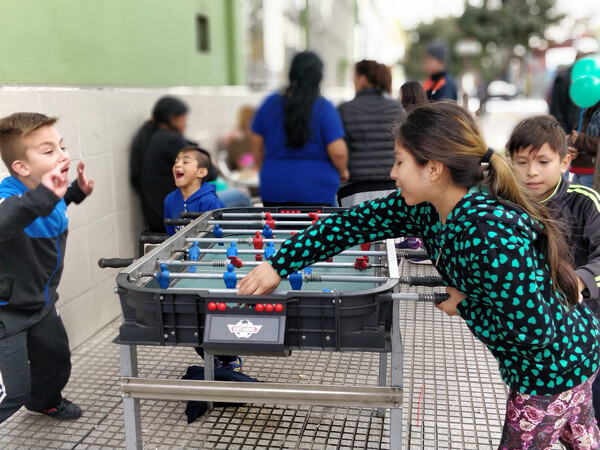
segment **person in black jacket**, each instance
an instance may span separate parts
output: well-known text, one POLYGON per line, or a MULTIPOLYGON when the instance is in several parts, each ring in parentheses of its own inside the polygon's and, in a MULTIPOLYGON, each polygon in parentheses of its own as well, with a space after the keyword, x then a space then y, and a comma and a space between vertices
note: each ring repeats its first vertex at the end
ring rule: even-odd
POLYGON ((428 76, 423 85, 428 97, 431 102, 447 99, 456 101, 458 96, 456 83, 447 72, 447 67, 449 56, 449 51, 447 43, 443 41, 436 41, 426 46, 426 53, 423 62, 423 68, 428 76))
MULTIPOLYGON (((575 273, 586 305, 600 318, 600 293, 598 285, 600 278, 600 196, 596 191, 582 185, 572 184, 561 175, 569 168, 570 156, 567 151, 566 137, 559 123, 551 116, 543 115, 529 118, 519 123, 510 137, 507 148, 518 178, 548 209, 552 217, 563 224, 565 237, 571 254, 571 262, 576 269, 575 273)), ((592 386, 594 408, 596 418, 600 424, 600 381, 595 381, 592 386)))
POLYGON ((177 154, 190 143, 183 136, 186 127, 188 108, 186 104, 174 97, 165 96, 159 99, 153 109, 151 119, 145 122, 136 135, 132 143, 130 157, 130 180, 133 187, 140 195, 143 215, 150 232, 161 233, 166 232, 163 220, 163 210, 165 197, 175 189, 172 173, 172 168, 177 154))
POLYGON ((355 65, 354 80, 356 95, 354 99, 339 106, 338 110, 341 118, 346 136, 346 141, 349 151, 349 161, 348 166, 350 174, 349 182, 338 191, 338 200, 342 206, 350 206, 385 195, 395 189, 395 183, 389 176, 389 168, 394 162, 394 141, 391 131, 393 125, 404 112, 400 103, 392 99, 388 95, 391 91, 391 72, 388 67, 371 60, 362 60, 355 65))
POLYGON ((94 183, 85 177, 83 161, 78 164, 78 180, 69 185, 66 179, 70 161, 60 135, 53 125, 58 119, 35 113, 17 113, 0 120, 0 151, 3 161, 11 175, 0 182, 0 424, 7 419, 24 405, 29 411, 64 420, 79 418, 82 413, 78 406, 62 397, 61 392, 69 380, 71 365, 67 333, 55 307, 58 297, 57 289, 62 272, 68 230, 67 205, 72 202, 79 203, 92 192, 94 183))

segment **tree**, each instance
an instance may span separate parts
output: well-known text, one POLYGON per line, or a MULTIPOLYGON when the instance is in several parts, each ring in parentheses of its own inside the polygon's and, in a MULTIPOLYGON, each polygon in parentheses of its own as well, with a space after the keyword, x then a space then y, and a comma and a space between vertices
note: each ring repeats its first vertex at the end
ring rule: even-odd
POLYGON ((506 73, 513 58, 522 58, 529 47, 530 40, 537 38, 543 39, 545 31, 550 26, 558 23, 565 17, 555 12, 555 0, 480 0, 477 5, 470 1, 466 1, 463 15, 457 18, 439 19, 430 24, 422 24, 415 30, 419 38, 407 53, 406 68, 411 76, 422 76, 420 68, 416 69, 414 63, 421 60, 425 47, 432 39, 445 38, 453 49, 458 41, 475 41, 481 43, 481 54, 461 58, 453 52, 450 67, 451 72, 457 75, 461 73, 466 64, 479 73, 484 84, 482 107, 487 99, 487 85, 492 81, 501 77, 506 73))

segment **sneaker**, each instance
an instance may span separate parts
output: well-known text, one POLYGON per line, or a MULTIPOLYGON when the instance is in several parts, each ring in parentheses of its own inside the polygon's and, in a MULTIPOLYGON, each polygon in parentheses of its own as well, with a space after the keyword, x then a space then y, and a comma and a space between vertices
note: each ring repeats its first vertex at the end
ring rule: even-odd
POLYGON ((422 243, 420 239, 415 237, 408 237, 406 238, 405 238, 401 241, 395 244, 395 247, 399 249, 406 249, 417 250, 421 248, 422 248, 422 243))
POLYGON ((242 372, 242 360, 238 355, 234 361, 223 363, 223 368, 234 372, 242 372))
POLYGON ((35 414, 45 415, 52 418, 60 420, 72 420, 77 419, 82 416, 82 411, 80 407, 68 400, 63 398, 60 404, 55 407, 46 409, 42 411, 38 411, 28 410, 30 413, 35 414))
POLYGON ((216 356, 214 356, 214 368, 216 369, 222 369, 224 364, 222 360, 216 356))
POLYGON ((408 262, 412 264, 427 265, 433 265, 433 264, 430 259, 407 259, 408 262))

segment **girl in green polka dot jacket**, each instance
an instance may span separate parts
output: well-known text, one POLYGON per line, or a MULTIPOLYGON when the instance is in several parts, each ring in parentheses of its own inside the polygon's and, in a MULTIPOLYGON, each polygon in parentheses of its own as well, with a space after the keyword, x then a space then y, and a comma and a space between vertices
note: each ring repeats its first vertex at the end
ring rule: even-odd
POLYGON ((476 123, 468 112, 453 102, 440 102, 420 106, 403 118, 394 130, 396 140, 395 163, 390 173, 399 188, 397 192, 327 217, 285 241, 277 253, 253 270, 239 284, 239 294, 266 294, 275 289, 283 277, 318 261, 323 261, 351 246, 377 239, 421 235, 428 253, 447 286, 449 299, 437 306, 449 315, 460 315, 474 335, 485 344, 498 360, 501 376, 510 388, 506 419, 500 448, 549 448, 559 439, 569 448, 596 448, 599 436, 591 405, 591 384, 599 366, 599 324, 589 309, 582 303, 576 276, 568 263, 567 248, 545 209, 519 185, 508 162, 486 146, 476 123))

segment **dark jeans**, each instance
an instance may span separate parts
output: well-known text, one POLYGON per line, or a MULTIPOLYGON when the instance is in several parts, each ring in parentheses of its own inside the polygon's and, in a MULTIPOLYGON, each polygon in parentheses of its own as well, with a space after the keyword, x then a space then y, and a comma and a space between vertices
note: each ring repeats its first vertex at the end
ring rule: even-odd
MULTIPOLYGON (((237 356, 227 355, 214 355, 224 363, 228 363, 233 362, 237 359, 237 356)), ((202 347, 194 347, 195 351, 204 359, 204 351, 202 347)))
POLYGON ((0 424, 7 419, 24 405, 31 410, 40 412, 58 405, 62 399, 61 392, 69 380, 71 365, 67 333, 55 307, 51 306, 32 313, 19 313, 0 311, 0 424))
POLYGON ((598 424, 600 424, 600 376, 597 376, 592 385, 592 400, 594 411, 595 417, 598 424))

